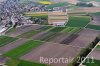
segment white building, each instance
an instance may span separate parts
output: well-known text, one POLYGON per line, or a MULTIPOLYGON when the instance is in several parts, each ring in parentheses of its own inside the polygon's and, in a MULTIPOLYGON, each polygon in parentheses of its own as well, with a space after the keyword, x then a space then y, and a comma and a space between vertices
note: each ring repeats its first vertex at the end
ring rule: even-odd
POLYGON ((66 12, 60 11, 54 11, 52 12, 48 12, 48 22, 50 25, 57 26, 65 26, 68 21, 68 19, 67 10, 66 12))

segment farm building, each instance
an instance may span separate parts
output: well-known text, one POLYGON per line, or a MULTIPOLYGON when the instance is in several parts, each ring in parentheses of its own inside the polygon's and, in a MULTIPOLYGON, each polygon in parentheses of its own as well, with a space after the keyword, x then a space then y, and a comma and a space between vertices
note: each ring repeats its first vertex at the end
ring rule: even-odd
POLYGON ((68 21, 68 17, 67 12, 58 11, 54 11, 52 12, 48 12, 48 22, 50 25, 57 26, 65 26, 68 21))

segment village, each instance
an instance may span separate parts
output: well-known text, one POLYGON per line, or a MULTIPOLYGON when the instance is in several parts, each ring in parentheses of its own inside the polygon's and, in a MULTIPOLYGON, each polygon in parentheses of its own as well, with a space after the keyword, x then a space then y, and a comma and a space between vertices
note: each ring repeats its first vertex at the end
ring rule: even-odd
POLYGON ((3 0, 5 1, 0 1, 0 66, 99 66, 100 64, 100 55, 99 57, 100 51, 100 5, 100 1, 88 0, 3 0), (58 63, 40 62, 40 57, 45 58, 68 58, 66 59, 71 58, 70 62, 66 63, 58 63), (90 63, 86 62, 89 61, 90 63), (91 62, 95 61, 94 62, 94 63, 91 62))

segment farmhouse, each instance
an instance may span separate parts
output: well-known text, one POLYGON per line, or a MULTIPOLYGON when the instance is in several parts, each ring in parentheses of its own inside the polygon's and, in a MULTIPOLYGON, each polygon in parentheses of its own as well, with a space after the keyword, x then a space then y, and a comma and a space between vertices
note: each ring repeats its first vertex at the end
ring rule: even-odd
POLYGON ((55 11, 51 12, 48 12, 48 22, 50 25, 57 26, 65 26, 68 21, 68 17, 67 12, 59 11, 55 11))

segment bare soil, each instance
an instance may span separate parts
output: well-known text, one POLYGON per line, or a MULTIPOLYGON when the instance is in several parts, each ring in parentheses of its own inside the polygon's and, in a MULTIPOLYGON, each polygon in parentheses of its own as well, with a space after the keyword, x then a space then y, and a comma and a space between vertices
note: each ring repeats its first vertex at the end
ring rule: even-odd
POLYGON ((92 22, 90 22, 90 24, 95 25, 96 25, 100 26, 100 16, 92 16, 93 18, 92 22))
MULTIPOLYGON (((78 53, 81 49, 77 47, 73 47, 62 44, 53 43, 49 42, 46 43, 40 46, 35 49, 32 50, 32 51, 25 55, 20 58, 21 59, 22 59, 34 62, 40 62, 40 57, 49 58, 55 58, 53 59, 57 58, 59 58, 57 59, 64 57, 62 58, 71 59, 69 60, 73 59, 77 54, 77 51, 78 53)), ((55 66, 68 66, 66 65, 70 62, 72 61, 70 61, 67 63, 53 63, 50 65, 55 66)), ((46 64, 48 64, 47 62, 46 64)))
POLYGON ((94 42, 94 40, 100 33, 100 31, 98 31, 87 29, 82 30, 79 34, 79 35, 74 41, 70 43, 70 45, 75 46, 77 46, 83 48, 87 47, 93 40, 94 42))
POLYGON ((8 36, 15 37, 22 34, 31 30, 35 30, 39 28, 41 26, 37 25, 27 25, 29 26, 24 26, 16 28, 14 31, 7 33, 8 36))

